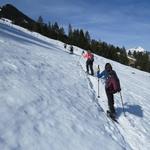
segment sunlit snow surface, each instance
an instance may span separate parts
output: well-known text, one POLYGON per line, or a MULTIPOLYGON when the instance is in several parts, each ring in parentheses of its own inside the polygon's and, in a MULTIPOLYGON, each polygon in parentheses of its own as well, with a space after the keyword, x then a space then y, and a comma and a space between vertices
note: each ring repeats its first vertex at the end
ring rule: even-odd
POLYGON ((6 22, 0 21, 0 150, 126 150, 149 150, 150 148, 150 74, 134 69, 95 55, 94 70, 99 64, 102 71, 106 62, 110 62, 120 78, 122 89, 122 94, 126 117, 124 117, 121 100, 119 94, 115 94, 115 105, 119 124, 113 122, 105 116, 105 111, 108 109, 107 104, 107 100, 104 89, 104 81, 100 79, 100 98, 97 100, 97 77, 87 76, 85 72, 85 60, 81 57, 82 49, 74 47, 75 56, 68 53, 69 46, 65 50, 63 43, 58 41, 49 39, 41 35, 11 24, 6 22))

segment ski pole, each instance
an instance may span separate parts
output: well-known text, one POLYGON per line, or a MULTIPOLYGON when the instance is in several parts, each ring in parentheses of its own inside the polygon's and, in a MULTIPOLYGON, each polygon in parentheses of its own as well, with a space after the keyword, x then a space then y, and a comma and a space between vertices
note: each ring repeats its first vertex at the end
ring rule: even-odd
POLYGON ((120 94, 122 105, 124 116, 126 116, 125 113, 123 101, 121 91, 120 94))
POLYGON ((100 98, 99 93, 99 77, 98 80, 98 98, 100 98))
MULTIPOLYGON (((98 80, 98 98, 100 98, 99 91, 99 77, 98 80)), ((99 64, 97 69, 98 73, 100 71, 99 64)))

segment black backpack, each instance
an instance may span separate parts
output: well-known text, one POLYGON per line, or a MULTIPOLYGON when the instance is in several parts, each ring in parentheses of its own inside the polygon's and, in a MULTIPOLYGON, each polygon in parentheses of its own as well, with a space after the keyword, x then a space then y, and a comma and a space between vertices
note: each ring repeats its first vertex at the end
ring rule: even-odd
POLYGON ((91 62, 92 61, 94 61, 94 55, 92 54, 91 62))

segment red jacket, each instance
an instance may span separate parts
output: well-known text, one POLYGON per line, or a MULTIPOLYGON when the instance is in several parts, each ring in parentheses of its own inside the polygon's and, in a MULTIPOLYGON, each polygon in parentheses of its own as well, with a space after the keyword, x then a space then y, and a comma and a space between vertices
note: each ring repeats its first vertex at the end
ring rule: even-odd
POLYGON ((85 53, 87 54, 83 54, 83 56, 84 58, 92 60, 94 56, 92 53, 85 53))

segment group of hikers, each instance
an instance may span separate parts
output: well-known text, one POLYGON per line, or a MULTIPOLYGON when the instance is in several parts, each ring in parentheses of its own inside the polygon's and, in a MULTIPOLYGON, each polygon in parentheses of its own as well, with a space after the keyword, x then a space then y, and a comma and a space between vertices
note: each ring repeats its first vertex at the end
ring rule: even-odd
MULTIPOLYGON (((73 54, 73 46, 71 44, 70 47, 69 51, 71 51, 68 53, 73 54)), ((66 49, 67 48, 67 44, 65 42, 64 44, 64 48, 66 49)))
MULTIPOLYGON (((105 81, 105 90, 108 101, 108 105, 109 109, 107 112, 112 119, 115 119, 116 113, 114 105, 114 94, 121 91, 119 78, 118 77, 116 73, 113 69, 111 64, 110 63, 106 63, 105 66, 105 68, 101 73, 99 68, 98 67, 97 73, 96 75, 98 79, 101 78, 103 78, 105 81)), ((83 50, 82 54, 83 58, 87 59, 86 60, 86 73, 89 74, 93 76, 94 74, 93 66, 94 58, 94 53, 93 55, 89 49, 86 53, 83 50)))
MULTIPOLYGON (((114 94, 121 91, 119 78, 118 77, 116 73, 112 68, 111 64, 110 63, 106 63, 105 65, 105 69, 100 73, 100 69, 98 67, 97 74, 97 78, 103 78, 105 81, 105 89, 108 101, 109 110, 107 112, 110 117, 114 119, 115 119, 116 114, 114 106, 114 94)), ((90 50, 88 50, 87 53, 82 52, 82 55, 85 59, 86 57, 86 71, 89 75, 89 67, 90 69, 90 73, 91 71, 90 75, 94 75, 93 66, 94 59, 94 55, 92 54, 90 50)))

